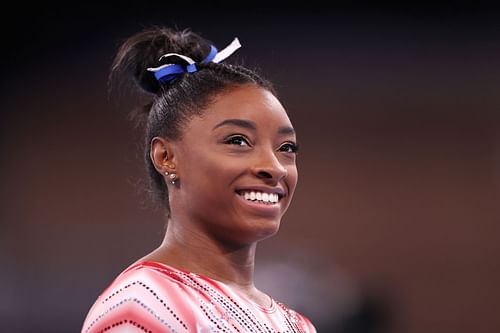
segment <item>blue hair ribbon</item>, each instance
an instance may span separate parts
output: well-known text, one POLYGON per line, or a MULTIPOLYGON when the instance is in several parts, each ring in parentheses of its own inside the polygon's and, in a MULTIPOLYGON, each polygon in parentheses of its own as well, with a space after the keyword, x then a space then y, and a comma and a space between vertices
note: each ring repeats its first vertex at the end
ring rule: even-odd
MULTIPOLYGON (((169 53, 161 56, 159 60, 166 57, 174 56, 182 59, 187 62, 187 65, 175 64, 167 64, 157 67, 151 68, 147 68, 148 71, 154 72, 155 77, 158 81, 166 83, 171 81, 181 75, 188 73, 193 73, 197 71, 196 62, 189 57, 175 53, 169 53)), ((206 64, 210 62, 218 63, 227 58, 239 48, 241 47, 238 38, 235 38, 227 47, 220 52, 212 45, 209 53, 204 60, 199 63, 206 64)))
POLYGON ((204 64, 211 62, 216 56, 218 54, 218 50, 212 45, 211 44, 211 49, 208 55, 207 56, 201 63, 204 64))

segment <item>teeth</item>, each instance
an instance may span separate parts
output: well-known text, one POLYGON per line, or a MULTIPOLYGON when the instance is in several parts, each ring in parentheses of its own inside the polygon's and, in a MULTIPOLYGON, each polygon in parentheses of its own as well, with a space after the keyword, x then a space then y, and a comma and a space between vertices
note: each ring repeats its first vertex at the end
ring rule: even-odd
POLYGON ((269 193, 254 191, 248 191, 250 192, 245 192, 241 194, 244 198, 246 200, 255 201, 259 201, 272 204, 278 202, 279 198, 278 194, 273 193, 269 193))

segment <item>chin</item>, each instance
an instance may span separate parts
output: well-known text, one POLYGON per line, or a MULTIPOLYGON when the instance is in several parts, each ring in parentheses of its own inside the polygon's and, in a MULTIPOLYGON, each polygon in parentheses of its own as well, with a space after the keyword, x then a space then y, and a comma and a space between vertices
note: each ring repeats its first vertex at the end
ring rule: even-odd
POLYGON ((273 236, 278 233, 280 226, 280 220, 259 219, 258 221, 250 221, 248 226, 250 230, 247 231, 247 233, 253 235, 254 241, 260 241, 273 236))

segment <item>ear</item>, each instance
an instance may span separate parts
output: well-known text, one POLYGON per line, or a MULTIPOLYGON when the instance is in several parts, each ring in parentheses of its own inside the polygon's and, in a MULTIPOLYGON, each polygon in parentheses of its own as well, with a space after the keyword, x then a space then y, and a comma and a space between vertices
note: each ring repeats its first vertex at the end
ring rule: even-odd
POLYGON ((165 175, 166 172, 171 173, 176 173, 176 157, 174 153, 175 149, 174 147, 174 143, 164 138, 160 137, 155 137, 151 140, 150 147, 150 157, 153 164, 155 168, 160 174, 165 175))

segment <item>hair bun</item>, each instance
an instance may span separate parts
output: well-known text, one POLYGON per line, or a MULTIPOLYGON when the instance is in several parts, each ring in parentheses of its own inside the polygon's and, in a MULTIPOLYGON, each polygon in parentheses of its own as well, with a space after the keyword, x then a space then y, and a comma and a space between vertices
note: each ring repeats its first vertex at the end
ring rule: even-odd
POLYGON ((175 30, 164 27, 154 27, 135 34, 129 38, 121 45, 113 62, 110 78, 113 81, 124 74, 133 80, 143 92, 154 94, 158 94, 161 89, 161 85, 147 68, 160 66, 165 61, 160 62, 160 57, 165 54, 170 53, 178 53, 189 57, 198 62, 203 60, 210 50, 211 43, 189 29, 181 30, 175 30))

